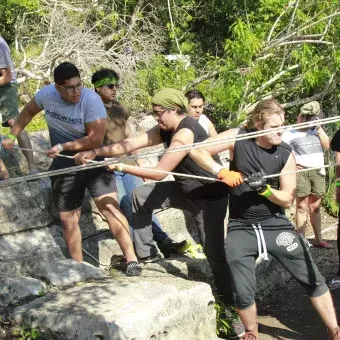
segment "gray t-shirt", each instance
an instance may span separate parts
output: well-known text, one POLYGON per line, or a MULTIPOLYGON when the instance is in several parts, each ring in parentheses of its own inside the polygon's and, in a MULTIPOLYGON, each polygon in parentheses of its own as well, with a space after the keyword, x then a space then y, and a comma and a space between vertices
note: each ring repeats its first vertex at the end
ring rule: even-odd
MULTIPOLYGON (((75 104, 69 103, 62 99, 54 84, 46 86, 36 93, 35 100, 38 106, 45 111, 45 117, 48 127, 52 146, 53 146, 59 143, 64 143, 78 139, 86 136, 86 129, 85 124, 94 121, 101 119, 106 118, 106 110, 100 97, 93 91, 87 88, 83 88, 81 91, 81 96, 79 102, 75 104)), ((52 168, 56 168, 75 165, 73 160, 68 160, 60 158, 56 158, 53 162, 52 168)), ((75 154, 75 152, 69 152, 66 154, 75 154)))
POLYGON ((0 36, 0 68, 6 68, 10 67, 11 69, 12 78, 11 83, 16 83, 16 73, 14 69, 13 63, 10 56, 10 51, 8 46, 5 40, 0 36))

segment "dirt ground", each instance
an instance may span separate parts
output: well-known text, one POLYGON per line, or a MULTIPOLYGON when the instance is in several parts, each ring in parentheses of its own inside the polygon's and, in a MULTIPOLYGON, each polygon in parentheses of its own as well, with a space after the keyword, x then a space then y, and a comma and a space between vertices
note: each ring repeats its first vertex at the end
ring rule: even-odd
MULTIPOLYGON (((301 287, 292 278, 290 280, 274 291, 262 301, 258 301, 258 307, 260 340, 267 340, 272 339, 283 340, 289 339, 296 340, 327 340, 327 332, 321 320, 311 305, 305 290, 301 287)), ((322 249, 313 247, 311 251, 320 271, 325 277, 328 283, 336 273, 338 265, 338 258, 336 244, 336 238, 337 228, 323 233, 324 239, 333 245, 334 249, 322 249)), ((338 220, 322 212, 322 229, 332 226, 338 220)), ((340 287, 339 289, 331 291, 339 320, 340 320, 340 287)), ((313 235, 312 228, 308 228, 306 235, 313 235)))

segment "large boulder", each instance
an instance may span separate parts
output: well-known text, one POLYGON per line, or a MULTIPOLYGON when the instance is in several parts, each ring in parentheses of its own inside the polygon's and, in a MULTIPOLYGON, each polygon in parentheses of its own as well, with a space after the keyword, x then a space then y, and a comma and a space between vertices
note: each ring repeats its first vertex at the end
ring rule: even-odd
POLYGON ((42 327, 51 334, 51 339, 66 340, 91 340, 95 339, 108 340, 146 340, 155 339, 182 340, 184 336, 188 340, 198 340, 215 339, 215 321, 214 300, 210 288, 207 284, 194 282, 167 276, 159 276, 155 278, 146 278, 142 280, 135 278, 121 278, 117 280, 110 279, 105 282, 89 283, 46 296, 14 310, 12 317, 15 322, 31 327, 42 327))
POLYGON ((7 278, 0 278, 0 306, 5 306, 16 303, 22 299, 26 297, 43 295, 47 285, 43 282, 34 278, 24 277, 9 277, 7 278))

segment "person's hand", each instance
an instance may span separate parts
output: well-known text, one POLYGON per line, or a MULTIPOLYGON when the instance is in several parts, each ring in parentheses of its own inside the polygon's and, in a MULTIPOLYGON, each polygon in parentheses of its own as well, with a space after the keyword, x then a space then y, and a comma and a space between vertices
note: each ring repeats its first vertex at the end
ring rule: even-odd
POLYGON ((2 146, 6 149, 12 149, 14 146, 15 145, 15 141, 13 139, 9 138, 6 138, 2 140, 2 146))
POLYGON ((96 158, 96 154, 94 150, 88 150, 90 151, 86 151, 80 152, 73 156, 74 160, 75 158, 75 163, 78 165, 83 165, 87 164, 87 163, 95 158, 96 158))
POLYGON ((266 190, 267 181, 263 176, 265 175, 260 172, 257 172, 252 174, 247 178, 247 182, 251 189, 252 189, 260 193, 266 190))
POLYGON ((300 165, 296 164, 296 169, 297 171, 300 170, 304 169, 304 167, 300 165))
POLYGON ((223 181, 226 184, 231 187, 234 187, 239 185, 243 183, 244 180, 240 172, 230 171, 225 168, 224 168, 218 172, 217 177, 223 181))
POLYGON ((58 154, 62 151, 62 146, 59 144, 56 145, 50 149, 46 151, 45 152, 46 155, 51 158, 56 158, 58 154))
MULTIPOLYGON (((124 164, 122 163, 116 163, 112 164, 108 164, 106 165, 106 169, 110 171, 117 171, 122 172, 124 168, 124 164)), ((110 160, 109 158, 105 158, 105 161, 110 160)))

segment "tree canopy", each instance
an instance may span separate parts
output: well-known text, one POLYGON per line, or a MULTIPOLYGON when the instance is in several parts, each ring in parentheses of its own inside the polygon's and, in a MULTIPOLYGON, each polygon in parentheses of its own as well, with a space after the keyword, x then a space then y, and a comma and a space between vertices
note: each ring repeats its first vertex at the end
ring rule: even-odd
POLYGON ((263 98, 277 98, 291 115, 297 112, 299 106, 311 100, 319 100, 330 115, 337 113, 340 54, 338 42, 339 38, 339 9, 337 0, 288 0, 223 1, 219 0, 204 1, 198 0, 43 0, 4 0, 0 5, 0 14, 3 19, 0 27, 2 36, 10 43, 21 83, 21 90, 32 96, 45 79, 49 79, 54 66, 63 60, 71 60, 79 67, 85 80, 89 81, 91 73, 102 66, 115 68, 121 75, 122 81, 121 97, 128 102, 132 111, 136 114, 144 113, 155 90, 163 86, 171 86, 184 91, 194 87, 205 93, 209 103, 210 112, 218 126, 236 125, 251 111, 256 103, 263 98), (168 55, 176 55, 174 60, 169 60, 168 55))

